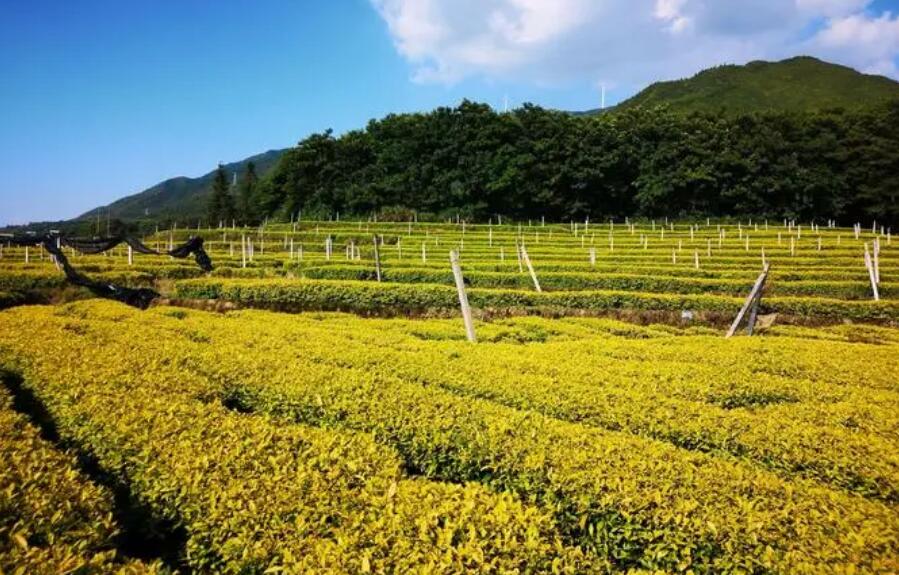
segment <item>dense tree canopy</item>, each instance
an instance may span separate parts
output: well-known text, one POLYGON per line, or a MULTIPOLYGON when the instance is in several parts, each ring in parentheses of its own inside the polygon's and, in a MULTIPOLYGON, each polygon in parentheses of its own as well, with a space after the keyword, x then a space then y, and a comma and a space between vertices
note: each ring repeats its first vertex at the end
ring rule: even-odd
POLYGON ((546 217, 552 219, 640 216, 738 216, 859 219, 899 222, 899 102, 863 111, 836 110, 812 113, 777 112, 732 116, 703 113, 681 114, 662 108, 642 108, 593 116, 576 116, 528 105, 508 113, 498 113, 485 105, 465 101, 455 108, 439 108, 430 113, 393 115, 369 123, 366 128, 336 137, 330 131, 310 136, 286 153, 272 173, 258 185, 257 215, 288 218, 299 211, 325 217, 336 214, 364 216, 379 212, 416 213, 422 218, 460 217, 483 220, 498 215, 521 219, 546 217))

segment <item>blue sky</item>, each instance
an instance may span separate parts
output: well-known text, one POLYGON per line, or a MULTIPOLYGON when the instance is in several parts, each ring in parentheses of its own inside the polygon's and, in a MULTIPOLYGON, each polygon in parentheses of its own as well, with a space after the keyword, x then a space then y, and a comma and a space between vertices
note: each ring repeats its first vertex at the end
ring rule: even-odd
POLYGON ((200 176, 221 161, 233 161, 267 149, 290 146, 313 131, 353 129, 387 113, 420 110, 454 104, 465 97, 501 107, 506 94, 513 106, 527 100, 548 107, 577 110, 598 107, 600 85, 606 85, 609 104, 625 97, 653 80, 689 75, 711 64, 808 53, 895 77, 899 48, 899 0, 761 0, 749 15, 741 2, 723 0, 719 11, 698 0, 372 0, 216 2, 195 0, 136 2, 104 0, 54 1, 4 2, 0 39, 0 224, 71 217, 175 175, 200 176))

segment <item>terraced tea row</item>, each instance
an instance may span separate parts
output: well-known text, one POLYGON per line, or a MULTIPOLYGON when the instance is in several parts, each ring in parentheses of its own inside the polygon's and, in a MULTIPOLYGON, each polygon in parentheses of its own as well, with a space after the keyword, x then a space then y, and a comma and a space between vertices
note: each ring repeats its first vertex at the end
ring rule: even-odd
POLYGON ((62 438, 96 460, 98 466, 130 489, 131 496, 145 504, 160 527, 183 531, 186 540, 181 559, 187 567, 204 572, 258 572, 277 570, 292 572, 603 572, 603 562, 562 544, 547 513, 504 494, 494 494, 477 485, 452 485, 406 477, 394 452, 359 434, 328 431, 300 425, 275 425, 264 417, 236 413, 215 399, 222 394, 211 382, 184 369, 196 357, 185 343, 202 341, 193 334, 186 338, 165 338, 178 319, 134 315, 129 323, 143 334, 113 328, 131 313, 115 304, 92 304, 61 310, 31 307, 8 311, 1 316, 0 347, 6 368, 23 374, 23 386, 36 397, 54 421, 62 438), (98 311, 106 321, 92 319, 98 311), (148 338, 148 330, 160 330, 148 338))
MULTIPOLYGON (((451 323, 278 315, 256 311, 222 315, 164 309, 142 313, 111 304, 83 303, 63 308, 21 308, 2 313, 3 334, 37 328, 47 345, 0 335, 6 355, 20 358, 27 383, 73 437, 150 494, 158 509, 186 524, 197 545, 237 562, 239 544, 220 546, 232 536, 244 542, 243 525, 265 526, 256 559, 282 557, 267 534, 280 533, 283 548, 320 550, 314 532, 281 531, 256 516, 296 515, 296 501, 308 501, 292 487, 293 465, 305 470, 303 461, 278 459, 284 439, 319 446, 312 438, 376 439, 363 453, 387 453, 389 473, 372 470, 350 490, 313 482, 315 488, 349 500, 342 517, 367 517, 369 484, 390 493, 400 467, 454 482, 474 481, 538 505, 527 518, 550 510, 553 518, 543 541, 552 542, 554 533, 585 551, 541 546, 538 557, 580 561, 578 553, 595 554, 617 568, 637 567, 675 571, 747 571, 784 573, 861 572, 881 573, 895 570, 899 528, 890 490, 890 468, 879 463, 843 468, 833 477, 778 465, 776 475, 749 449, 735 458, 726 442, 703 453, 668 443, 670 430, 690 428, 676 411, 688 407, 722 425, 775 424, 769 412, 785 397, 807 410, 795 426, 808 425, 816 412, 827 431, 786 435, 765 456, 788 462, 811 441, 821 440, 822 458, 838 462, 860 453, 839 414, 875 420, 859 430, 877 455, 896 448, 895 383, 887 371, 856 382, 849 379, 868 362, 887 362, 894 348, 780 337, 775 339, 798 359, 771 354, 756 375, 727 363, 730 356, 765 355, 761 343, 721 341, 662 328, 644 328, 594 320, 554 322, 529 318, 483 328, 500 341, 506 331, 548 343, 466 345, 452 339, 451 323), (649 335, 671 355, 693 356, 713 341, 720 344, 710 355, 722 376, 687 361, 679 371, 672 360, 639 372, 639 364, 650 351, 640 337, 649 335), (840 351, 858 365, 830 374, 818 393, 812 381, 787 382, 776 376, 779 369, 812 374, 823 361, 805 356, 840 351), (637 413, 617 430, 589 405, 630 401, 631 413, 661 399, 667 408, 651 412, 656 424, 647 429, 637 413), (241 501, 223 506, 208 499, 215 486, 241 501), (252 460, 249 493, 230 490, 252 460), (58 371, 41 347, 62 354, 72 368, 58 371), (257 415, 237 415, 217 406, 215 399, 257 415), (213 510, 214 526, 199 518, 201 503, 213 510), (860 485, 844 480, 850 473, 873 474, 860 485), (267 437, 266 449, 256 454, 256 433, 267 437), (529 354, 519 370, 504 367, 529 354), (558 366, 570 358, 584 370, 558 366), (631 333, 630 337, 599 335, 617 331, 631 333), (856 405, 868 393, 871 405, 856 405), (228 450, 243 444, 243 456, 228 450), (410 358, 423 351, 420 365, 410 358), (494 392, 484 393, 492 377, 494 392), (458 374, 447 378, 447 365, 458 374)), ((351 450, 321 466, 320 472, 333 468, 340 486, 344 461, 357 461, 351 450)), ((367 518, 354 526, 384 542, 384 522, 369 527, 367 518)), ((751 436, 734 433, 735 440, 751 447, 751 436)), ((350 557, 366 555, 347 542, 350 557)), ((714 429, 705 441, 719 441, 714 429)))
MULTIPOLYGON (((212 277, 259 280, 264 283, 210 281, 193 265, 152 255, 129 267, 123 249, 106 256, 74 256, 76 266, 102 279, 128 286, 155 286, 165 294, 191 298, 219 297, 240 304, 295 310, 318 309, 394 314, 453 309, 453 291, 437 289, 454 284, 446 253, 458 249, 473 306, 534 311, 552 309, 556 313, 595 313, 622 309, 708 312, 731 315, 752 285, 764 262, 773 265, 764 300, 764 311, 833 320, 896 321, 895 301, 899 300, 899 284, 895 280, 899 262, 889 231, 765 224, 659 223, 625 224, 511 225, 343 222, 305 222, 293 225, 271 225, 259 230, 177 230, 145 238, 146 243, 163 247, 201 234, 216 265, 212 277), (524 243, 542 290, 553 295, 535 294, 535 284, 521 260, 517 246, 524 243), (379 285, 377 290, 350 283, 314 285, 313 280, 363 281, 376 285, 378 276, 390 286, 379 285), (886 304, 873 304, 872 278, 863 256, 869 250, 879 296, 886 304), (392 284, 413 285, 420 295, 392 284), (284 280, 293 278, 311 280, 294 284, 284 280)), ((34 252, 26 264, 21 250, 6 250, 0 264, 0 289, 17 293, 56 287, 63 281, 48 259, 39 262, 34 252)))

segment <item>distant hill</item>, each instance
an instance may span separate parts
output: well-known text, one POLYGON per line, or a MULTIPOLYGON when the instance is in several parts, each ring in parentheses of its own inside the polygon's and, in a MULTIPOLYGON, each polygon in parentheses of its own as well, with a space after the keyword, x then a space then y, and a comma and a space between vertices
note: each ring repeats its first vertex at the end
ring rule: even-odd
POLYGON ((633 97, 606 111, 620 111, 642 106, 666 105, 677 111, 724 111, 730 113, 740 113, 771 110, 780 111, 809 111, 833 108, 855 109, 875 105, 891 99, 899 99, 899 83, 886 77, 863 74, 851 68, 822 61, 812 57, 802 56, 776 62, 755 61, 744 65, 724 65, 705 70, 688 79, 654 83, 633 97))
MULTIPOLYGON (((101 217, 105 218, 109 209, 112 219, 130 220, 149 219, 154 220, 172 218, 185 222, 205 217, 208 198, 214 170, 200 177, 194 178, 180 176, 166 180, 136 194, 124 197, 107 206, 96 207, 75 219, 87 219, 96 217, 98 210, 101 210, 101 217)), ((269 150, 269 151, 235 162, 223 165, 230 179, 234 173, 242 174, 249 162, 254 162, 257 174, 262 177, 273 168, 285 150, 269 150)))
MULTIPOLYGON (((755 61, 744 65, 723 65, 703 71, 688 79, 655 83, 636 95, 613 108, 573 113, 577 116, 601 113, 612 113, 633 108, 666 105, 675 110, 735 113, 778 110, 805 111, 833 108, 857 109, 899 98, 899 83, 885 77, 863 74, 850 68, 825 62, 811 57, 801 56, 778 62, 755 61)), ((121 199, 108 206, 93 209, 76 219, 82 221, 95 218, 99 209, 104 219, 109 207, 111 218, 127 221, 175 220, 186 223, 205 217, 213 171, 197 178, 179 177, 166 180, 141 192, 121 199)), ((285 150, 272 150, 225 166, 229 175, 242 172, 248 162, 255 161, 260 178, 272 170, 285 150)))

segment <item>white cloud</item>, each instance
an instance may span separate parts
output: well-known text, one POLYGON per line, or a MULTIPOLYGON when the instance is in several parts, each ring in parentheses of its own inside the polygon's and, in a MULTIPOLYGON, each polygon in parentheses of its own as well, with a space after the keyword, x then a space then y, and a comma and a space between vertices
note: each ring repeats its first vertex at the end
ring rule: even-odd
POLYGON ((875 69, 897 76, 895 61, 899 51, 899 22, 888 13, 875 17, 865 12, 871 0, 756 0, 751 3, 740 0, 370 0, 387 25, 399 53, 410 62, 416 82, 451 84, 469 76, 545 84, 573 81, 601 82, 634 88, 655 80, 687 76, 707 66, 723 63, 739 63, 758 58, 773 59, 808 53, 865 69, 875 69), (808 30, 820 29, 809 39, 808 30))
POLYGON ((668 23, 668 30, 674 34, 678 34, 684 32, 689 29, 692 24, 692 19, 684 15, 683 10, 686 0, 656 0, 653 16, 658 19, 668 23))
POLYGON ((845 60, 865 72, 897 77, 896 57, 899 52, 899 18, 886 11, 878 17, 870 17, 863 14, 855 14, 830 19, 825 27, 813 38, 811 43, 814 49, 826 57, 845 60))

